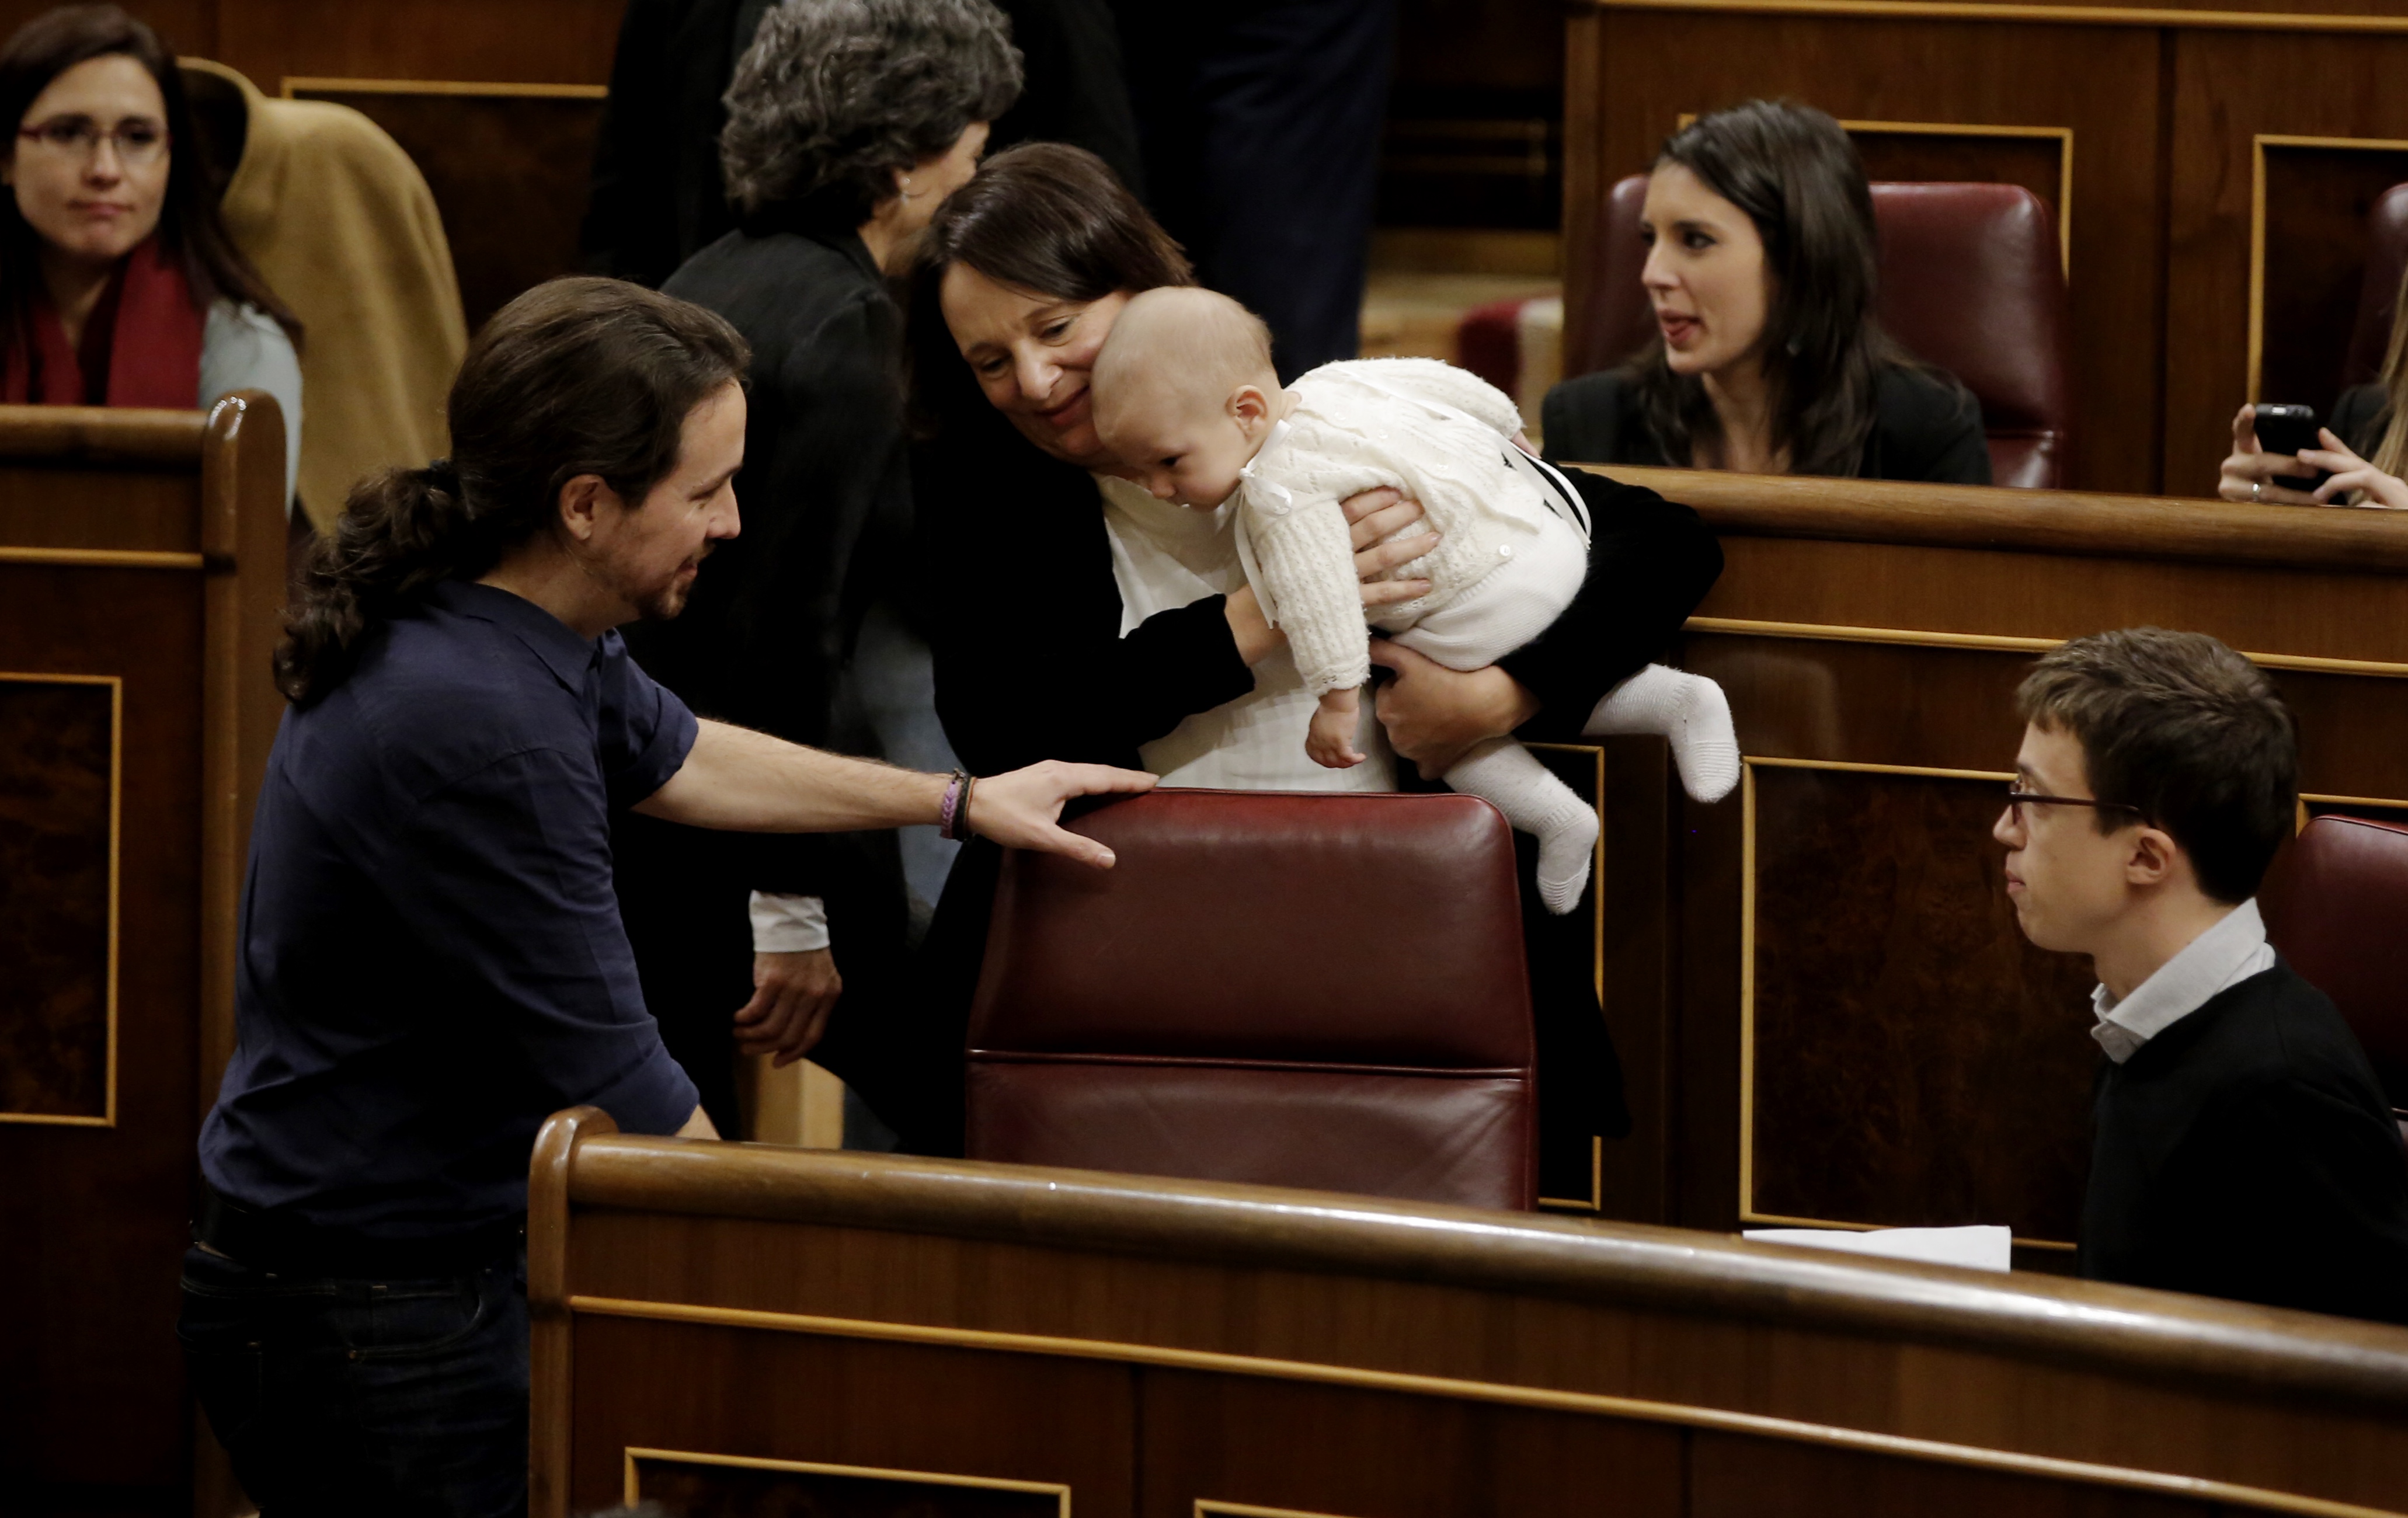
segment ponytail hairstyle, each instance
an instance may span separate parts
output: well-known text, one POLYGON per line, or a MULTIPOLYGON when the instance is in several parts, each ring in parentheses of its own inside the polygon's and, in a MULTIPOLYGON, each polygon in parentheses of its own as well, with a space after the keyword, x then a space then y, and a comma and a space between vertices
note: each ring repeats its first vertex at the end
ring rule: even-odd
MULTIPOLYGON (((1758 353, 1771 401, 1771 444, 1789 453, 1793 474, 1846 477, 1856 473, 1874 424, 1876 388, 1885 369, 1908 365, 1956 387, 1954 378, 1915 363, 1882 327, 1873 314, 1878 277, 1878 240, 1868 179, 1854 144, 1833 118, 1808 106, 1758 100, 1700 117, 1665 140, 1654 166, 1680 165, 1749 218, 1763 241, 1770 299, 1758 353)), ((1686 467, 1700 443, 1720 441, 1720 424, 1700 377, 1671 372, 1660 334, 1626 365, 1647 422, 1668 463, 1686 467)))
POLYGON ((635 508, 676 467, 686 417, 728 384, 744 384, 750 351, 733 326, 701 307, 622 281, 591 276, 553 279, 517 297, 493 318, 471 343, 446 408, 453 456, 417 469, 389 468, 354 485, 332 536, 318 542, 276 654, 277 685, 294 706, 306 709, 337 686, 384 625, 442 580, 476 580, 538 535, 557 532, 561 490, 579 475, 596 475, 635 508))
MULTIPOLYGON (((154 31, 113 4, 64 6, 48 11, 21 25, 0 49, 0 129, 8 132, 11 154, 16 133, 36 98, 65 70, 96 58, 121 54, 132 58, 151 76, 163 98, 169 169, 156 236, 163 251, 183 269, 197 308, 204 313, 219 298, 254 308, 279 323, 299 352, 304 338, 302 324, 231 240, 221 221, 217 187, 209 183, 179 67, 154 31)), ((13 193, 0 191, 0 311, 11 318, 26 309, 40 286, 39 235, 23 218, 13 193)), ((19 322, 12 318, 0 332, 0 346, 13 347, 22 340, 19 322)))

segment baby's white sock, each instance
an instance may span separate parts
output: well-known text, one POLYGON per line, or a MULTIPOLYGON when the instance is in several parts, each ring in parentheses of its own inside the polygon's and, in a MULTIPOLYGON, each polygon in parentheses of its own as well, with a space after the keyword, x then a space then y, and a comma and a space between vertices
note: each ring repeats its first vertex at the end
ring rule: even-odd
POLYGON ((1713 680, 1652 664, 1613 688, 1599 705, 1584 731, 1585 736, 1650 734, 1667 737, 1684 790, 1693 798, 1706 804, 1721 800, 1737 784, 1742 766, 1726 693, 1713 680))
POLYGON ((1516 741, 1494 739, 1475 747, 1445 773, 1445 780, 1455 790, 1492 801, 1516 829, 1531 834, 1540 841, 1537 880, 1541 896, 1548 910, 1558 915, 1570 912, 1580 901, 1592 877, 1598 829, 1598 814, 1516 741))

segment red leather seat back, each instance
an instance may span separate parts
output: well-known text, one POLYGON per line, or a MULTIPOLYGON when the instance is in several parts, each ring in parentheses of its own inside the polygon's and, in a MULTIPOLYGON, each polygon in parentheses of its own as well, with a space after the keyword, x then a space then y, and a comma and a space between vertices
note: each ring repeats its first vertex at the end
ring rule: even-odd
MULTIPOLYGON (((2066 303, 2061 248, 2047 203, 2022 187, 1986 183, 1879 182, 1870 186, 1881 245, 1878 317, 1909 351, 1956 375, 1981 402, 1997 485, 2052 489, 2060 483, 2072 408, 2068 387, 2066 303)), ((1567 376, 1609 367, 1641 349, 1655 334, 1651 305, 1640 280, 1647 251, 1638 231, 1647 178, 1634 175, 1616 183, 1608 196, 1588 308, 1579 330, 1565 335, 1567 376)))
POLYGON ((2377 380, 2387 349, 2403 266, 2408 266, 2408 183, 2392 187, 2378 197, 2369 213, 2367 258, 2352 339, 2341 381, 2346 387, 2377 380))
POLYGON ((968 1147, 973 1158, 1351 1191, 1392 1197, 1505 1208, 1535 1205, 1531 1012, 1511 830, 1488 803, 1457 795, 1350 795, 1164 790, 1096 809, 1069 824, 1114 849, 1117 866, 1099 872, 1051 856, 1014 852, 1005 862, 969 1032, 968 1147))
POLYGON ((2365 1048, 2394 1108, 2408 1113, 2408 981, 2394 957, 2408 919, 2408 827, 2340 816, 2316 817, 2279 855, 2258 894, 2271 941, 2302 977, 2331 997, 2365 1048))

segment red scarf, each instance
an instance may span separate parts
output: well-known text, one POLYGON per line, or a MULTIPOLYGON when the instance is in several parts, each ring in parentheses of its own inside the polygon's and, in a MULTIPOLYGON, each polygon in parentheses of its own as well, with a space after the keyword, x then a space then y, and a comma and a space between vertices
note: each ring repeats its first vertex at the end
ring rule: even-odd
POLYGON ((0 401, 10 404, 86 405, 190 409, 197 406, 204 319, 180 264, 164 253, 155 234, 124 256, 87 321, 80 344, 70 348, 57 311, 45 294, 37 292, 21 316, 0 369, 0 401))

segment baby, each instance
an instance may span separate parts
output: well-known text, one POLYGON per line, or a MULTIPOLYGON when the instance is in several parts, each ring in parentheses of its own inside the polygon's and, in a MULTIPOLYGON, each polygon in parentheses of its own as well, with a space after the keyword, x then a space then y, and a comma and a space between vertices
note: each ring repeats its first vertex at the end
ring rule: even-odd
MULTIPOLYGON (((1395 536, 1438 531, 1439 546, 1392 577, 1430 580, 1423 596, 1372 612, 1370 622, 1403 645, 1457 671, 1482 668, 1543 633, 1575 598, 1588 569, 1588 518, 1580 494, 1526 449, 1513 402, 1469 373, 1431 359, 1367 360, 1328 364, 1280 388, 1265 326, 1233 299, 1198 288, 1172 287, 1137 294, 1119 316, 1092 371, 1093 415, 1099 437, 1156 497, 1210 511, 1235 498, 1238 554, 1268 622, 1283 631, 1301 678, 1320 700, 1306 740, 1311 758, 1332 768, 1362 762, 1354 747, 1361 689, 1369 678, 1369 637, 1342 499, 1384 485, 1421 504, 1426 518, 1395 536)), ((1551 912, 1570 912, 1587 887, 1599 827, 1596 813, 1516 741, 1502 738, 1478 745, 1444 773, 1452 788, 1485 798, 1540 843, 1538 888, 1551 912)), ((1713 681, 1653 665, 1610 693, 1585 728, 1587 734, 1653 732, 1670 738, 1684 787, 1700 801, 1719 800, 1737 780, 1740 764, 1726 700, 1713 681)))

